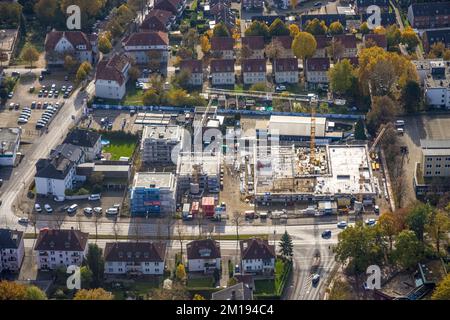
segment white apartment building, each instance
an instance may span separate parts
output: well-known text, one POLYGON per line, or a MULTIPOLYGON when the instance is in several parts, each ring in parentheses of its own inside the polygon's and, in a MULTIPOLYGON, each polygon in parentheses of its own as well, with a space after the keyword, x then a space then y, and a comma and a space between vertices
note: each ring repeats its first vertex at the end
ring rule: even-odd
POLYGON ((450 109, 450 62, 446 61, 429 61, 430 68, 429 72, 424 80, 424 84, 425 100, 427 104, 433 107, 438 108, 443 108, 450 109))
POLYGON ((213 272, 215 269, 220 270, 221 268, 221 257, 220 246, 219 242, 212 239, 205 239, 203 240, 196 240, 188 243, 186 247, 187 251, 187 257, 188 261, 187 265, 189 272, 205 272, 203 273, 213 272))
POLYGON ((126 90, 126 84, 128 80, 128 72, 131 66, 130 62, 127 56, 115 54, 113 57, 108 60, 103 60, 98 63, 95 79, 95 96, 101 98, 120 100, 125 96, 126 90))
POLYGON ((441 140, 420 140, 422 151, 422 170, 424 178, 439 177, 450 177, 450 140, 446 139, 441 140))
POLYGON ((212 59, 210 65, 210 72, 212 85, 235 85, 235 75, 234 60, 230 59, 212 59))
POLYGON ((84 233, 78 230, 72 230, 41 229, 34 248, 37 256, 38 270, 54 270, 61 266, 66 268, 71 265, 81 266, 88 251, 88 233, 84 233))
POLYGON ((330 63, 328 58, 311 58, 306 60, 306 79, 308 83, 314 85, 321 84, 325 84, 329 82, 328 75, 328 71, 330 67, 330 63))
POLYGON ((275 264, 275 248, 273 245, 269 245, 267 240, 264 240, 256 238, 245 240, 240 241, 241 257, 241 263, 242 273, 272 274, 274 272, 275 264))
POLYGON ((74 130, 70 131, 64 141, 65 144, 69 144, 77 146, 81 148, 85 155, 85 161, 93 161, 97 159, 101 156, 102 147, 101 140, 101 136, 99 133, 85 129, 75 128, 74 130))
POLYGON ((244 85, 245 84, 266 83, 266 63, 265 59, 242 59, 241 71, 244 85))
POLYGON ((116 242, 112 243, 106 243, 104 256, 105 258, 105 266, 104 273, 107 275, 119 275, 123 274, 134 275, 160 275, 164 274, 165 264, 166 245, 163 243, 139 242, 116 242))
POLYGON ((149 64, 150 59, 154 59, 161 63, 166 63, 169 58, 169 40, 167 32, 158 31, 156 32, 143 32, 133 33, 124 39, 122 43, 124 49, 127 54, 134 59, 137 64, 149 64))
POLYGON ((23 236, 24 233, 20 231, 7 229, 0 229, 0 272, 6 272, 19 273, 25 254, 23 236))
POLYGON ((222 59, 234 59, 234 39, 231 37, 212 37, 211 40, 211 52, 213 56, 214 57, 222 59))
POLYGON ((276 83, 298 83, 299 81, 298 60, 295 58, 282 58, 280 59, 274 59, 272 67, 274 74, 276 83))
POLYGON ((175 125, 148 125, 144 127, 141 143, 142 160, 148 164, 154 163, 172 165, 177 164, 172 161, 172 150, 178 145, 177 153, 182 150, 183 128, 175 125))

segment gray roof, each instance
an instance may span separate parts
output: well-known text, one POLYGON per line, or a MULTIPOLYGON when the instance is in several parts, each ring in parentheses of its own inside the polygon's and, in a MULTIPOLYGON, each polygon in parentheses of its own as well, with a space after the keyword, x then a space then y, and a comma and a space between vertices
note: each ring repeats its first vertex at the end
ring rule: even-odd
POLYGON ((435 140, 429 139, 421 139, 420 142, 422 149, 450 149, 450 139, 433 139, 435 140))
POLYGON ((73 130, 69 133, 64 141, 64 143, 68 143, 79 146, 86 147, 94 147, 100 138, 101 140, 101 136, 99 133, 92 131, 84 129, 80 129, 76 128, 78 129, 73 130))
POLYGON ((64 179, 73 166, 77 164, 84 153, 80 148, 80 147, 69 144, 60 145, 51 151, 49 158, 45 159, 39 159, 36 164, 36 172, 35 177, 54 179, 58 179, 60 180, 64 179))
POLYGON ((23 232, 15 230, 5 229, 0 229, 0 249, 16 249, 19 247, 23 237, 23 232))
POLYGON ((212 293, 212 300, 253 300, 253 293, 251 289, 246 285, 241 282, 237 284, 216 292, 212 293))

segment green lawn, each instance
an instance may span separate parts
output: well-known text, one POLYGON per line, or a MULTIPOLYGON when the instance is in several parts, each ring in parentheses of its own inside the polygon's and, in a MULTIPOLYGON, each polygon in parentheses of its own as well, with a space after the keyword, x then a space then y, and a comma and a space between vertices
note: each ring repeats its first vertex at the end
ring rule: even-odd
POLYGON ((135 84, 133 81, 129 81, 129 83, 127 87, 127 92, 124 98, 123 103, 125 105, 143 105, 143 93, 144 91, 140 89, 136 89, 135 84))
POLYGON ((204 288, 213 287, 214 285, 214 281, 213 277, 208 276, 206 277, 198 278, 188 279, 187 284, 188 287, 193 288, 204 288))
POLYGON ((103 153, 111 153, 111 160, 119 160, 120 157, 131 157, 133 153, 136 146, 136 140, 129 138, 110 138, 106 135, 102 135, 102 138, 110 141, 110 145, 103 147, 103 153))
POLYGON ((255 295, 278 295, 282 294, 283 288, 287 279, 287 270, 288 266, 285 262, 280 259, 277 259, 275 265, 275 279, 255 280, 255 295))
POLYGON ((275 281, 273 280, 267 279, 265 280, 255 280, 255 294, 273 295, 275 291, 275 281))

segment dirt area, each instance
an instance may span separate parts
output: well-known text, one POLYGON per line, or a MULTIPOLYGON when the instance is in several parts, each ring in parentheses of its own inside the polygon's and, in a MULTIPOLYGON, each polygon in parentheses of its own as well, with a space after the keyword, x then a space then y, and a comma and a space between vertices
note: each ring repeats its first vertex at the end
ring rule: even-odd
POLYGON ((112 122, 112 130, 129 131, 133 133, 137 132, 138 130, 142 130, 142 126, 135 125, 134 122, 137 115, 130 115, 130 113, 126 111, 114 110, 96 110, 89 115, 88 119, 84 120, 80 123, 80 126, 93 129, 100 130, 106 128, 102 124, 101 120, 108 118, 108 121, 112 122))

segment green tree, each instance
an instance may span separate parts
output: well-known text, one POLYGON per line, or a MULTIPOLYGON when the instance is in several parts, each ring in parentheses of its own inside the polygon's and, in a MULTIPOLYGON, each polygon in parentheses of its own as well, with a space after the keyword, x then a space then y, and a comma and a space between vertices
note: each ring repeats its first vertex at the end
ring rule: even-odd
POLYGON ((400 43, 401 39, 401 32, 397 26, 396 24, 389 26, 386 30, 386 36, 388 49, 390 50, 395 47, 400 43))
POLYGON ((424 240, 424 233, 426 225, 429 223, 430 219, 433 209, 429 204, 417 203, 412 206, 412 208, 407 215, 406 223, 410 230, 414 231, 418 240, 422 243, 424 240))
POLYGON ((374 264, 381 264, 383 257, 383 249, 377 241, 375 230, 374 228, 365 227, 363 224, 358 222, 355 226, 348 227, 338 235, 338 243, 335 249, 335 258, 337 262, 344 263, 349 262, 349 270, 355 274, 365 272, 368 266, 374 264))
POLYGON ((258 82, 260 83, 255 83, 251 85, 250 90, 251 91, 256 91, 267 92, 268 90, 268 88, 265 82, 258 82))
POLYGON ((199 294, 195 294, 193 298, 193 300, 205 300, 205 298, 201 295, 199 294))
POLYGON ((136 66, 132 66, 129 70, 128 73, 130 80, 135 81, 139 78, 140 74, 140 70, 136 66))
POLYGON ((32 286, 27 286, 26 291, 26 300, 47 300, 47 296, 46 295, 42 290, 35 286, 31 285, 32 286))
POLYGON ((108 292, 101 288, 96 288, 98 289, 85 290, 87 289, 82 289, 77 292, 74 297, 73 300, 111 300, 113 299, 113 295, 109 292, 108 292))
POLYGON ((100 36, 98 40, 98 47, 99 51, 105 54, 109 53, 112 49, 112 45, 109 38, 105 35, 100 35, 100 36))
POLYGON ((13 281, 2 280, 1 282, 0 280, 0 300, 25 300, 27 295, 27 291, 25 286, 21 284, 17 283, 13 281))
POLYGON ((183 106, 187 104, 188 99, 188 95, 187 91, 183 89, 173 88, 168 91, 166 95, 167 101, 168 104, 174 106, 183 106))
POLYGON ((87 78, 87 74, 85 70, 80 67, 77 72, 76 75, 76 80, 79 84, 80 83, 86 79, 87 78))
POLYGON ((448 240, 448 234, 450 230, 450 218, 448 213, 442 210, 433 210, 430 216, 429 222, 426 227, 427 234, 434 242, 436 249, 437 253, 440 254, 441 243, 448 240))
POLYGON ((30 43, 26 43, 22 51, 21 57, 22 59, 30 64, 30 67, 32 67, 34 62, 38 61, 39 57, 39 53, 35 47, 31 44, 30 43))
POLYGON ((324 21, 320 21, 316 18, 315 17, 312 21, 308 21, 305 27, 305 31, 313 35, 324 35, 327 33, 327 29, 326 25, 324 21))
POLYGON ((389 244, 389 248, 392 252, 394 236, 398 234, 398 230, 396 224, 396 219, 395 214, 389 211, 387 212, 382 213, 378 220, 378 225, 380 228, 383 234, 388 238, 389 244))
POLYGON ((263 22, 262 22, 255 20, 249 26, 245 31, 245 36, 263 36, 266 41, 270 38, 269 29, 267 25, 263 22))
POLYGON ((418 82, 414 80, 408 80, 402 90, 402 94, 401 98, 403 102, 403 106, 405 110, 409 113, 413 113, 417 111, 418 111, 419 108, 422 95, 420 86, 418 82))
POLYGON ((143 101, 144 105, 156 105, 160 103, 160 97, 155 89, 151 88, 147 90, 146 90, 143 95, 143 101))
POLYGON ((339 34, 343 34, 344 32, 344 28, 342 24, 338 21, 334 21, 336 22, 331 23, 329 27, 329 30, 330 34, 335 35, 339 34))
POLYGON ((359 119, 356 123, 355 125, 354 132, 354 136, 356 140, 366 140, 367 138, 365 131, 364 121, 363 119, 359 119))
POLYGON ((0 1, 0 19, 1 25, 6 27, 9 28, 17 28, 19 25, 21 20, 22 12, 22 7, 19 3, 15 2, 2 1, 1 3, 0 1))
POLYGON ((186 277, 186 273, 185 268, 183 264, 179 264, 176 268, 176 276, 178 280, 184 280, 186 277))
POLYGON ((216 24, 213 29, 213 36, 216 37, 229 37, 231 36, 230 32, 226 26, 223 22, 219 22, 221 23, 216 24))
POLYGON ((401 43, 406 45, 409 51, 410 50, 415 50, 420 41, 418 37, 412 28, 408 26, 409 27, 406 27, 401 35, 401 43))
POLYGON ((299 32, 295 38, 294 39, 292 45, 292 49, 294 54, 298 59, 302 59, 303 61, 308 58, 313 56, 315 52, 317 47, 317 43, 314 37, 310 33, 306 32, 299 32))
POLYGON ((355 77, 354 69, 352 65, 348 59, 343 59, 335 64, 329 71, 329 76, 331 88, 334 93, 341 94, 345 94, 351 89, 353 81, 355 77))
POLYGON ((447 274, 447 275, 436 287, 432 295, 431 299, 434 300, 450 300, 450 274, 447 274))
POLYGON ((78 63, 71 55, 66 55, 64 59, 64 68, 68 73, 72 73, 75 69, 78 63))
POLYGON ((57 17, 57 13, 59 14, 58 9, 59 11, 59 5, 57 0, 39 0, 35 3, 34 8, 34 12, 39 20, 43 22, 44 23, 48 23, 54 21, 57 17))
POLYGON ((419 241, 416 236, 414 232, 409 230, 404 230, 400 232, 396 238, 394 254, 394 258, 398 265, 406 269, 413 269, 420 261, 422 257, 423 253, 423 245, 419 241))
POLYGON ((191 72, 190 71, 185 69, 186 70, 181 70, 179 73, 174 76, 172 80, 172 84, 179 88, 184 89, 188 89, 190 86, 189 81, 191 76, 191 72))
POLYGON ((91 285, 93 281, 93 274, 91 270, 86 266, 82 266, 80 269, 81 283, 81 285, 83 289, 87 289, 91 288, 91 285))
POLYGON ((360 32, 364 35, 365 35, 370 33, 370 30, 368 26, 367 22, 363 22, 360 27, 360 32))
POLYGON ((91 285, 95 288, 100 286, 103 282, 104 269, 104 265, 103 250, 95 244, 89 244, 88 248, 88 252, 86 258, 86 263, 89 269, 92 273, 92 280, 91 285))
POLYGON ((369 132, 374 133, 377 131, 381 124, 392 122, 394 118, 397 113, 397 108, 395 103, 392 99, 387 96, 383 96, 379 97, 377 96, 373 98, 373 102, 370 110, 367 114, 367 125, 369 132))
POLYGON ((287 233, 289 232, 285 231, 280 240, 279 246, 280 248, 280 254, 286 258, 287 258, 291 259, 293 255, 293 246, 292 237, 287 233))
POLYGON ((290 35, 290 30, 280 18, 276 18, 269 27, 269 34, 271 37, 276 36, 281 36, 290 35))

